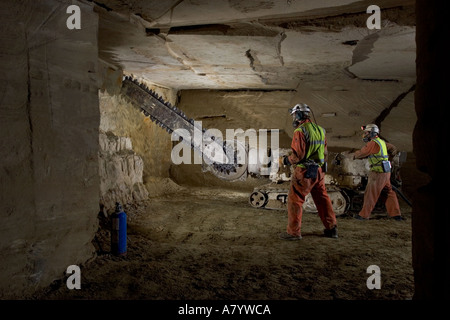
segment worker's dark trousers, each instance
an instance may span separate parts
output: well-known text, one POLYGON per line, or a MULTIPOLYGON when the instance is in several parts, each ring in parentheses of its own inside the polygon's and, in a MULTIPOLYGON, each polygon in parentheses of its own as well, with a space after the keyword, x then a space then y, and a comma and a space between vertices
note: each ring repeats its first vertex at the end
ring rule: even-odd
POLYGON ((296 167, 291 182, 288 197, 288 218, 287 233, 296 236, 301 235, 302 211, 303 212, 302 208, 306 197, 310 192, 318 211, 318 214, 326 230, 327 229, 331 229, 337 224, 335 214, 332 208, 332 204, 326 190, 324 177, 325 175, 320 167, 316 179, 305 178, 306 169, 301 167, 296 167))
POLYGON ((390 181, 391 173, 381 173, 370 171, 368 178, 368 182, 365 190, 364 197, 364 203, 359 215, 364 218, 369 219, 371 213, 375 206, 377 201, 380 196, 382 191, 386 192, 385 204, 387 212, 390 217, 397 216, 401 215, 398 199, 395 192, 392 188, 390 181))

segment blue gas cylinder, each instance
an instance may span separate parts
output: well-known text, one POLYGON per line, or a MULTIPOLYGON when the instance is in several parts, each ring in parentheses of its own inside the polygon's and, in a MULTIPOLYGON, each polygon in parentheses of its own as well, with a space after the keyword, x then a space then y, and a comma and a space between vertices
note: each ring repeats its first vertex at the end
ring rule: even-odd
POLYGON ((111 231, 111 252, 116 255, 126 255, 127 249, 127 216, 122 207, 120 203, 116 203, 116 207, 115 212, 111 215, 112 220, 111 231))

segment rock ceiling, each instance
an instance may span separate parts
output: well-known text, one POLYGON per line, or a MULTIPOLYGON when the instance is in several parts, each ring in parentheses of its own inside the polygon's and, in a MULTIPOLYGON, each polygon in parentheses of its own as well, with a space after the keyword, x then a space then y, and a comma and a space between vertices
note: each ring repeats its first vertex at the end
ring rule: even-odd
POLYGON ((361 122, 383 121, 383 132, 404 149, 411 150, 411 135, 415 120, 414 106, 415 64, 416 50, 414 1, 386 0, 382 1, 268 0, 253 1, 227 0, 200 0, 142 1, 98 0, 93 2, 100 17, 99 42, 99 53, 102 60, 113 65, 118 65, 127 73, 161 86, 181 90, 207 89, 212 90, 235 90, 292 91, 292 99, 287 104, 302 101, 316 108, 318 114, 335 113, 343 118, 321 118, 321 124, 333 131, 335 145, 347 146, 354 143, 354 139, 341 143, 348 137, 355 137, 361 122), (365 11, 373 3, 381 8, 381 29, 368 29, 366 23, 371 14, 365 11))

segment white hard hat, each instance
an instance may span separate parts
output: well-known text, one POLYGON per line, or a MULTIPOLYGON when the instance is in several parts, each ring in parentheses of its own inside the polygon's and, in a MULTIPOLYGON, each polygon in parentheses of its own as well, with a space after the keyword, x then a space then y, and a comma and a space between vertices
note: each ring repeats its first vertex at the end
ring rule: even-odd
POLYGON ((308 113, 311 112, 310 108, 307 104, 303 103, 299 103, 301 104, 296 104, 293 108, 289 109, 289 111, 291 115, 299 111, 308 113))
POLYGON ((366 132, 369 132, 379 134, 380 131, 379 130, 378 126, 374 124, 368 124, 365 126, 361 126, 361 129, 366 132))

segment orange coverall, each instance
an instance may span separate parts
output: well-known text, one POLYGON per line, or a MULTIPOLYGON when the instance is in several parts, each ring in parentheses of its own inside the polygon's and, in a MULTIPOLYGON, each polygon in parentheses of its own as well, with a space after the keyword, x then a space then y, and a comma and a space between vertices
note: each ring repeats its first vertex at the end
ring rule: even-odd
MULTIPOLYGON (((322 171, 322 167, 319 167, 316 179, 305 178, 306 168, 296 166, 291 180, 287 203, 288 211, 288 218, 287 233, 296 236, 301 236, 302 207, 306 197, 310 192, 318 211, 318 214, 325 228, 329 230, 337 225, 336 217, 332 207, 332 204, 326 190, 324 177, 325 175, 322 171)), ((288 157, 289 161, 292 165, 296 165, 304 158, 309 147, 307 144, 304 134, 300 131, 295 131, 291 145, 293 153, 288 157)), ((325 141, 325 155, 327 148, 326 139, 325 141)))
MULTIPOLYGON (((383 189, 386 193, 385 205, 389 216, 392 217, 401 215, 398 199, 395 192, 392 188, 390 181, 391 173, 387 173, 370 171, 368 178, 368 182, 365 190, 363 207, 359 213, 360 216, 368 220, 372 211, 383 189)), ((355 152, 354 157, 356 159, 360 159, 368 157, 369 155, 378 153, 380 149, 379 145, 373 141, 369 141, 362 149, 355 152)), ((391 144, 386 142, 386 147, 389 154, 396 154, 396 148, 391 144)))

